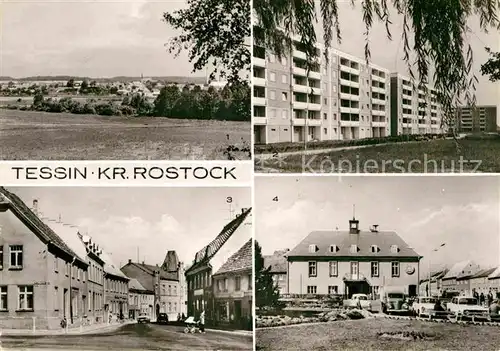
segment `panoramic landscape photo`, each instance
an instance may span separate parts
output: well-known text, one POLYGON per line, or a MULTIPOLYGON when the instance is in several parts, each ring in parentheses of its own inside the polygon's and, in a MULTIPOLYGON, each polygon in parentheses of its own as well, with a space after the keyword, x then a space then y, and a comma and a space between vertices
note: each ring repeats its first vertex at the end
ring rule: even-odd
POLYGON ((245 1, 237 1, 239 5, 233 9, 213 0, 148 2, 143 0, 114 2, 98 1, 78 1, 65 2, 49 1, 11 2, 3 4, 0 80, 0 160, 249 160, 251 156, 250 88, 249 84, 250 62, 250 4, 245 1), (229 31, 236 19, 241 30, 236 34, 229 31), (246 12, 248 21, 240 22, 246 12), (220 40, 230 36, 231 42, 220 40), (233 11, 238 11, 239 15, 233 17, 233 11), (209 33, 198 28, 208 28, 209 33))

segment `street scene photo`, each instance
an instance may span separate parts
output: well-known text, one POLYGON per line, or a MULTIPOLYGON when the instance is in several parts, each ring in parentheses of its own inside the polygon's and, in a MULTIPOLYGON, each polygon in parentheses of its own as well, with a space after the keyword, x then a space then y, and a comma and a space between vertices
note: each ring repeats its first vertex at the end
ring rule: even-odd
POLYGON ((381 177, 352 176, 346 177, 278 177, 256 177, 255 192, 255 280, 256 350, 497 350, 500 342, 500 297, 499 234, 500 229, 499 176, 381 177))
POLYGON ((256 172, 264 173, 429 173, 500 172, 500 80, 499 3, 495 0, 470 2, 430 1, 426 2, 313 0, 298 2, 305 6, 289 6, 287 1, 274 5, 267 1, 253 1, 252 113, 256 172))
POLYGON ((170 188, 14 187, 0 187, 0 350, 253 350, 252 208, 250 188, 170 188))
POLYGON ((237 0, 238 7, 213 0, 148 1, 144 0, 109 1, 105 0, 87 1, 83 0, 61 1, 2 1, 2 28, 0 62, 0 160, 251 160, 250 17, 250 0, 237 0), (237 21, 240 31, 232 31, 232 23, 237 21), (226 37, 232 38, 230 43, 223 42, 226 37))

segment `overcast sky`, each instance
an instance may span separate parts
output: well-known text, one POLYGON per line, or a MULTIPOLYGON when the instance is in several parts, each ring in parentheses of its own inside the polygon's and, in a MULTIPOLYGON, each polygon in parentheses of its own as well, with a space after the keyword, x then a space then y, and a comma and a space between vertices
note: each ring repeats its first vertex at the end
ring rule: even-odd
POLYGON ((186 0, 167 0, 161 1, 139 0, 97 0, 91 1, 75 0, 69 1, 45 0, 17 1, 9 0, 2 3, 2 58, 0 75, 18 77, 41 75, 68 75, 98 77, 107 77, 123 75, 132 76, 175 76, 204 76, 205 72, 191 73, 192 67, 185 52, 176 58, 168 53, 164 45, 172 37, 179 34, 162 20, 163 13, 180 9, 186 6, 186 0))
POLYGON ((255 200, 255 237, 262 247, 264 254, 271 254, 278 249, 292 249, 313 230, 348 230, 348 221, 353 217, 353 204, 356 205, 356 216, 360 223, 360 229, 367 231, 372 224, 379 224, 379 230, 394 230, 423 257, 422 264, 427 268, 429 252, 443 243, 447 244, 431 257, 432 265, 452 264, 469 258, 485 266, 499 265, 499 222, 500 218, 499 207, 499 177, 459 176, 385 176, 299 177, 262 177, 256 177, 255 200), (277 196, 279 201, 272 201, 277 196))
MULTIPOLYGON (((90 236, 108 252, 112 254, 113 261, 117 264, 124 264, 130 259, 137 262, 137 248, 139 248, 140 261, 144 261, 149 264, 161 264, 168 250, 176 250, 179 258, 187 264, 191 264, 195 254, 216 237, 228 222, 230 217, 229 206, 226 202, 226 197, 233 197, 233 210, 251 207, 251 188, 111 188, 55 187, 19 188, 8 187, 8 191, 16 193, 30 208, 35 197, 39 202, 38 207, 44 217, 58 219, 60 214, 63 222, 79 226, 83 233, 87 231, 90 236)), ((226 259, 251 238, 251 226, 247 225, 240 228, 224 248, 226 259)))

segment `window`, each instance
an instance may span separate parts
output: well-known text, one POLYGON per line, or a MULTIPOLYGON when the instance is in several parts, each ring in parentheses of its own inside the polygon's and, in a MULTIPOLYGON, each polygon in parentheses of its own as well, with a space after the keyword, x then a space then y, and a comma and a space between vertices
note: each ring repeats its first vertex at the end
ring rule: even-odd
POLYGON ((317 248, 315 244, 311 244, 310 246, 309 244, 309 252, 311 253, 315 253, 317 249, 317 248))
POLYGON ((240 276, 236 276, 235 279, 235 291, 240 291, 241 287, 241 280, 240 276))
POLYGON ((0 246, 0 270, 4 269, 3 268, 3 246, 0 246))
POLYGON ((271 63, 275 63, 276 61, 276 56, 274 54, 270 54, 269 57, 269 62, 271 63))
POLYGON ((271 109, 271 118, 276 118, 277 116, 277 110, 275 109, 271 109))
POLYGON ((317 287, 315 286, 307 286, 307 293, 310 294, 316 294, 317 292, 317 287))
POLYGON ((285 84, 287 83, 287 76, 286 75, 282 75, 282 83, 285 84))
POLYGON ((287 92, 282 92, 282 99, 283 101, 287 101, 288 100, 288 96, 287 92))
POLYGON ((33 286, 19 286, 19 290, 18 309, 21 310, 32 310, 34 309, 33 302, 33 286))
POLYGON ((374 253, 378 253, 379 251, 379 249, 377 245, 372 245, 371 248, 371 252, 374 253))
POLYGON ((171 312, 172 312, 172 304, 170 301, 168 304, 168 311, 171 312))
POLYGON ((325 106, 328 105, 328 99, 326 98, 325 97, 323 102, 325 106))
POLYGON ((332 87, 332 90, 335 94, 337 92, 337 88, 334 84, 332 87))
POLYGON ((352 246, 351 244, 350 251, 352 253, 356 253, 358 252, 358 248, 357 245, 353 244, 352 246))
POLYGON ((329 275, 330 277, 334 277, 338 276, 338 262, 336 261, 333 261, 329 262, 329 275))
POLYGON ((351 269, 351 274, 353 275, 357 275, 359 271, 359 263, 357 262, 351 262, 350 271, 351 269))
POLYGON ((253 280, 251 273, 249 276, 248 274, 248 290, 252 290, 253 288, 252 284, 253 280))
POLYGON ((281 62, 283 66, 286 66, 287 65, 287 61, 286 57, 282 57, 281 62))
POLYGON ((378 277, 379 275, 379 263, 377 262, 371 262, 371 276, 374 277, 378 277))
POLYGON ((54 271, 57 272, 59 271, 58 264, 58 257, 54 255, 54 271))
POLYGON ((69 269, 70 265, 67 261, 65 264, 65 275, 68 276, 69 276, 69 269))
POLYGON ((177 302, 174 302, 174 311, 172 312, 177 312, 177 302))
POLYGON ((288 117, 288 110, 282 110, 282 117, 283 119, 287 119, 288 117))
POLYGON ((336 253, 338 250, 338 246, 336 245, 330 245, 330 248, 329 249, 331 253, 336 253))
POLYGON ((328 286, 328 294, 330 295, 334 295, 338 294, 338 286, 328 286))
POLYGON ((8 309, 8 304, 7 290, 7 286, 0 286, 0 311, 7 311, 8 309))
POLYGON ((323 113, 323 116, 324 120, 327 120, 327 113, 323 113))
POLYGON ((313 261, 312 261, 310 262, 309 263, 309 277, 316 277, 317 275, 317 262, 313 261))
POLYGON ((77 280, 80 280, 81 278, 81 272, 80 268, 77 267, 76 269, 77 271, 77 280))
POLYGON ((171 285, 168 285, 168 295, 171 295, 171 285))
POLYGON ((276 98, 276 92, 273 90, 271 90, 270 93, 270 99, 275 100, 276 98))
POLYGON ((23 264, 23 246, 21 245, 11 245, 10 248, 10 268, 22 268, 23 264))
POLYGON ((59 310, 59 292, 58 287, 54 287, 54 310, 57 311, 59 310))
POLYGON ((399 249, 397 245, 391 245, 391 253, 398 253, 399 251, 399 249))
POLYGON ((271 82, 275 82, 276 80, 276 73, 274 72, 270 72, 270 80, 271 82))
POLYGON ((392 277, 399 277, 400 273, 400 269, 399 262, 391 262, 391 269, 392 277))

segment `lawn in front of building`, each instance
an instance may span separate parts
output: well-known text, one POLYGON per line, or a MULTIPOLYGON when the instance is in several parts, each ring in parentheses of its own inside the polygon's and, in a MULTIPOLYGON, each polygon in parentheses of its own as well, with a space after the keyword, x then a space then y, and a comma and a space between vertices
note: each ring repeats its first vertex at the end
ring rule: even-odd
POLYGON ((357 350, 446 350, 498 350, 500 343, 500 328, 492 326, 482 326, 427 322, 415 320, 397 320, 382 318, 371 318, 373 319, 350 320, 311 325, 300 325, 256 330, 256 350, 357 350), (378 337, 380 333, 406 332, 425 333, 432 337, 425 340, 412 340, 390 339, 378 337))
POLYGON ((462 150, 459 155, 454 140, 436 140, 408 143, 398 143, 346 149, 319 154, 297 155, 281 155, 268 160, 260 160, 256 157, 256 171, 260 172, 307 173, 414 173, 483 172, 500 172, 500 138, 493 138, 489 139, 461 139, 460 143, 462 150))

